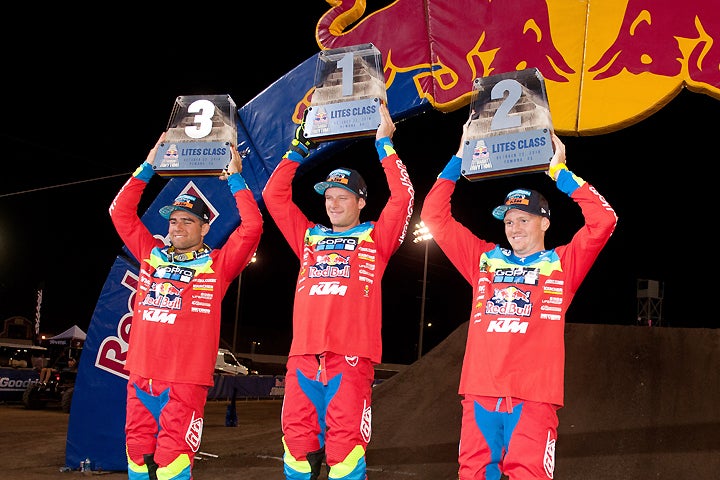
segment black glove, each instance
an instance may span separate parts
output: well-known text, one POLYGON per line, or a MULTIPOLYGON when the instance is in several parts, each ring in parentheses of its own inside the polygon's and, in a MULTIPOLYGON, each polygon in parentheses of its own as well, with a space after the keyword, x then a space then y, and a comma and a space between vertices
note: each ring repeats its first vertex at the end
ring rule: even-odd
POLYGON ((308 112, 307 108, 304 113, 303 119, 295 131, 295 135, 288 150, 295 151, 303 157, 305 157, 309 154, 309 150, 316 148, 318 144, 305 137, 304 131, 305 121, 308 112))

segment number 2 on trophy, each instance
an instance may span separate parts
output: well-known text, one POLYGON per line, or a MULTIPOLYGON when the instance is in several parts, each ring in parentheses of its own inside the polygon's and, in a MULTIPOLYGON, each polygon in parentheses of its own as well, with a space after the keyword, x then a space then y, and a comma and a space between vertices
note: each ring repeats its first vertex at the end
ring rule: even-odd
POLYGON ((190 104, 187 109, 188 113, 198 113, 194 116, 193 121, 194 125, 186 126, 184 130, 187 136, 194 139, 200 139, 210 134, 213 126, 212 119, 215 112, 215 106, 211 101, 202 99, 203 100, 197 100, 190 104))
POLYGON ((518 102, 522 95, 522 90, 521 85, 518 81, 511 79, 504 79, 495 84, 491 91, 491 99, 494 100, 502 99, 507 91, 507 97, 500 105, 493 116, 491 123, 491 130, 499 130, 509 128, 519 127, 521 123, 521 116, 510 116, 509 112, 518 102))

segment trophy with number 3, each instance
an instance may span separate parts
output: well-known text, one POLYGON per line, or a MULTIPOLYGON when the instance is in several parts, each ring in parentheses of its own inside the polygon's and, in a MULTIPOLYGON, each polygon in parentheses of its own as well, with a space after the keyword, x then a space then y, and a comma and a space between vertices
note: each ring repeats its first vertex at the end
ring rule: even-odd
POLYGON ((235 103, 229 95, 196 95, 177 97, 169 120, 165 142, 160 145, 155 156, 153 167, 160 176, 219 176, 231 161, 232 155, 230 147, 237 142, 237 126, 236 122, 237 108, 235 103))
POLYGON ((546 171, 553 156, 551 133, 553 129, 543 77, 535 67, 523 70, 474 79, 470 111, 470 120, 462 160, 462 175, 471 181, 520 174, 546 171))

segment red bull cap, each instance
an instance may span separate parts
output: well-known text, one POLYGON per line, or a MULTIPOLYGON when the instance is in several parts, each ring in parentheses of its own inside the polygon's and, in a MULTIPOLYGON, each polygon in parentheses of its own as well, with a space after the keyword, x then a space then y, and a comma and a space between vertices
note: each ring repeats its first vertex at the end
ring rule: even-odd
POLYGON ((549 205, 544 196, 535 190, 523 189, 515 189, 506 196, 504 204, 495 208, 492 213, 496 219, 503 220, 508 210, 512 209, 516 209, 544 217, 550 218, 550 212, 549 205))
POLYGON ((324 195, 326 189, 332 187, 339 187, 348 190, 362 198, 367 199, 367 187, 365 182, 361 175, 355 170, 347 168, 338 168, 329 173, 325 181, 315 184, 314 188, 317 193, 324 195))

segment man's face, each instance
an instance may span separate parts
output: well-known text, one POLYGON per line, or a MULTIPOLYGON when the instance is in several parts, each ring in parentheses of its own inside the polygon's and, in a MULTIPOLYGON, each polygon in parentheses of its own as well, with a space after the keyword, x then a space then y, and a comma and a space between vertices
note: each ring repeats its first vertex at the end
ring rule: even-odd
POLYGON ((325 190, 324 196, 325 198, 325 206, 327 214, 334 231, 343 232, 359 224, 360 211, 365 205, 365 200, 344 188, 338 187, 330 187, 325 190))
POLYGON ((204 222, 198 217, 184 210, 177 209, 170 216, 168 230, 169 238, 178 253, 183 253, 197 250, 203 246, 203 240, 209 229, 209 224, 204 222))
POLYGON ((545 233, 550 223, 548 218, 538 215, 532 214, 516 209, 511 209, 507 211, 504 220, 504 227, 506 236, 515 254, 521 257, 524 257, 545 249, 544 244, 544 239, 545 233))

